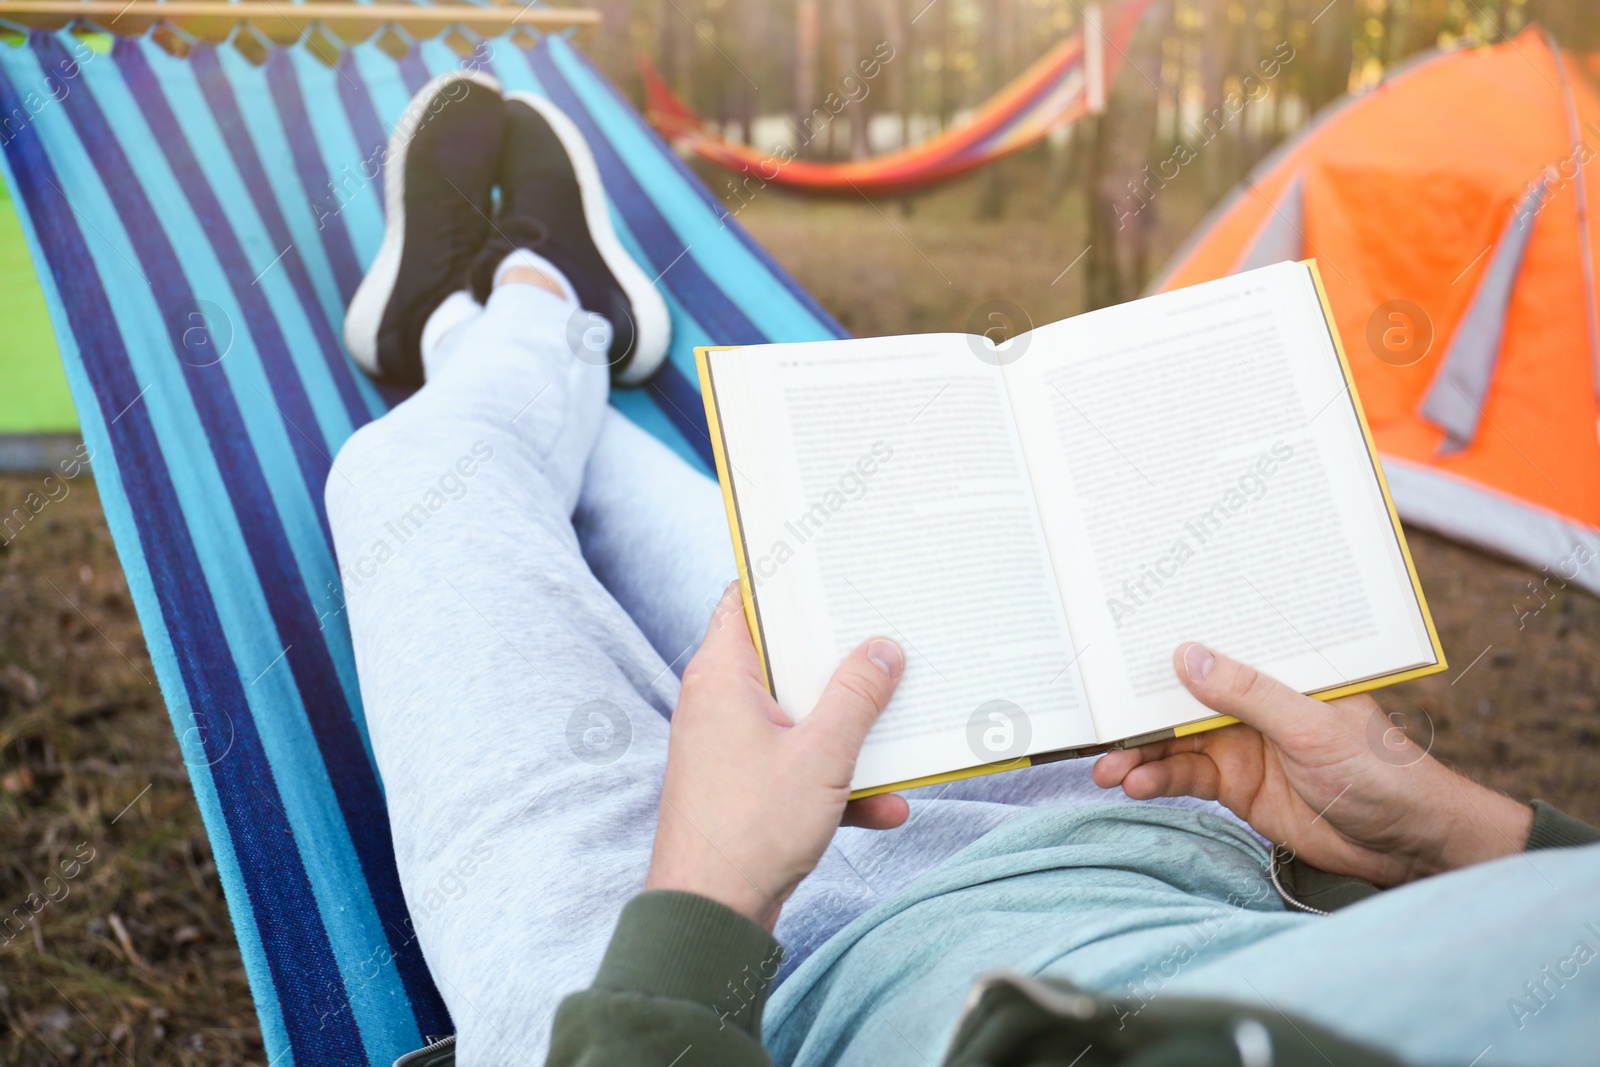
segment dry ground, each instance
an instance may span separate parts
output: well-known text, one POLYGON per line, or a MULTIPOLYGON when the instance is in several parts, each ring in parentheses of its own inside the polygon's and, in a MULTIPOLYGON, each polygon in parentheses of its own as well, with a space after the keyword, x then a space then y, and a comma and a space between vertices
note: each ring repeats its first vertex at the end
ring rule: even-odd
MULTIPOLYGON (((0 947, 0 1061, 9 1064, 225 1064, 263 1061, 257 1026, 207 843, 92 484, 83 478, 0 551, 0 916, 25 906, 31 892, 56 896, 26 929, 0 947)), ((1538 614, 1521 619, 1514 605, 1530 605, 1528 570, 1415 532, 1411 541, 1453 668, 1451 673, 1393 688, 1382 697, 1439 756, 1515 796, 1546 798, 1591 821, 1600 822, 1600 795, 1592 774, 1600 744, 1600 602, 1584 594, 1559 591, 1538 614)), ((1037 172, 1020 163, 1006 171, 1015 188, 1000 221, 974 222, 974 182, 923 199, 908 216, 896 204, 834 203, 807 205, 764 191, 740 218, 851 329, 862 334, 963 328, 973 309, 994 298, 1010 299, 1041 324, 1079 309, 1076 270, 1059 275, 1083 248, 1072 202, 1051 205, 1035 192, 1037 172)), ((37 479, 0 477, 0 515, 18 504, 37 479)))

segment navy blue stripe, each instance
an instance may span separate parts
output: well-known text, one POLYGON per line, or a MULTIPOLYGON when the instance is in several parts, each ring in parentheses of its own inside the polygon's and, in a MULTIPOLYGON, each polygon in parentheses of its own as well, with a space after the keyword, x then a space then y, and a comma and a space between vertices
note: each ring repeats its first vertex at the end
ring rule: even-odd
POLYGON ((402 387, 388 381, 380 379, 372 379, 372 386, 390 410, 413 394, 415 390, 410 388, 402 387))
POLYGON ((607 192, 623 216, 661 282, 683 304, 692 309, 696 320, 705 328, 714 344, 728 345, 765 343, 768 338, 747 315, 706 275, 691 250, 687 254, 683 243, 653 200, 641 186, 549 57, 547 47, 527 50, 528 59, 550 98, 575 122, 587 140, 599 166, 607 192))
MULTIPOLYGON (((527 58, 551 100, 575 121, 593 151, 607 191, 661 280, 678 301, 688 307, 715 344, 761 344, 769 339, 705 273, 632 174, 549 57, 546 46, 526 50, 527 58)), ((703 406, 697 391, 671 362, 666 362, 647 387, 663 413, 709 467, 713 461, 703 406)))
MULTIPOLYGON (((351 130, 362 152, 362 160, 375 160, 378 165, 377 174, 372 180, 371 187, 378 200, 381 209, 386 209, 384 190, 388 135, 355 60, 353 50, 347 50, 341 54, 338 68, 341 75, 337 80, 339 92, 351 130)), ((414 392, 381 380, 374 380, 373 385, 388 407, 393 408, 414 392)))
MULTIPOLYGON (((382 796, 320 629, 316 608, 310 603, 296 557, 288 543, 232 393, 215 380, 218 369, 183 366, 184 378, 217 464, 276 630, 287 646, 284 653, 379 919, 395 949, 396 964, 423 1028, 446 1015, 412 938, 393 856, 391 835, 382 796)), ((70 94, 63 102, 130 238, 158 305, 167 310, 195 306, 179 260, 142 187, 125 179, 132 171, 119 142, 91 94, 70 94)), ((54 36, 40 36, 33 44, 47 65, 66 54, 54 36)), ((217 775, 226 778, 231 763, 217 775)), ((217 646, 225 657, 227 644, 217 646)))
POLYGON ((420 42, 414 44, 398 61, 397 65, 403 81, 411 95, 414 96, 432 79, 420 54, 421 46, 420 42))
MULTIPOLYGON (((255 283, 252 268, 234 229, 201 168, 173 111, 135 41, 118 37, 112 52, 128 86, 210 244, 234 294, 261 365, 310 498, 319 502, 331 465, 330 448, 318 422, 274 312, 261 287, 255 283)), ((331 553, 333 543, 325 512, 318 506, 316 515, 331 553)))
POLYGON ((645 386, 656 402, 658 407, 700 457, 708 470, 715 470, 715 459, 704 411, 704 402, 697 388, 688 381, 675 365, 667 361, 645 386))
POLYGON ((361 153, 362 162, 371 161, 376 164, 376 174, 370 184, 382 208, 388 137, 384 126, 374 107, 370 94, 361 75, 353 50, 346 50, 339 56, 337 85, 339 94, 348 122, 361 153))
MULTIPOLYGON (((304 101, 289 49, 274 48, 270 51, 265 70, 270 91, 277 108, 304 189, 314 203, 331 194, 332 184, 323 157, 307 115, 304 101)), ((361 280, 362 270, 345 226, 336 219, 321 228, 324 247, 340 291, 340 302, 347 306, 361 280)))
MULTIPOLYGON (((820 323, 837 337, 849 337, 848 331, 756 241, 730 216, 723 220, 727 228, 745 247, 820 323)), ((721 218, 727 214, 727 208, 653 128, 640 119, 638 126, 654 143, 659 155, 673 166, 707 206, 714 216, 721 218)), ((599 73, 585 55, 576 49, 569 49, 570 54, 579 62, 601 87, 611 95, 626 112, 637 115, 637 111, 605 76, 599 73)))
MULTIPOLYGON (((198 42, 188 59, 236 168, 275 248, 289 248, 279 264, 285 269, 331 371, 331 375, 354 428, 359 428, 371 419, 370 411, 355 383, 353 367, 335 337, 299 249, 293 243, 290 232, 237 103, 233 88, 220 68, 214 43, 198 42)), ((139 62, 147 67, 147 61, 139 51, 139 62)))
MULTIPOLYGON (((258 803, 260 795, 276 796, 276 787, 181 509, 145 405, 121 408, 140 393, 118 325, 92 258, 34 127, 28 123, 5 145, 19 194, 27 205, 103 417, 142 549, 198 730, 262 942, 292 1048, 302 1063, 366 1064, 365 1048, 352 1021, 337 1016, 318 1029, 311 990, 328 977, 339 979, 315 898, 290 828, 273 806, 258 803)), ((8 74, 0 67, 0 113, 9 114, 23 106, 8 74)), ((40 37, 54 47, 39 49, 47 55, 65 53, 53 37, 40 37)), ((129 186, 125 167, 109 187, 129 186)), ((76 103, 89 95, 75 92, 63 100, 76 103)))

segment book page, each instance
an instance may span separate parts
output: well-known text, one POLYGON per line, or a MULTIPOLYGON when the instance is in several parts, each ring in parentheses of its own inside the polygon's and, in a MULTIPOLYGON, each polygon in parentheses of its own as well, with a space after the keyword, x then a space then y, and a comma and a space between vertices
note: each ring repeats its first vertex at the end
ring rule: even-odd
POLYGON ((1035 331, 1025 356, 1006 370, 1071 625, 1082 644, 1085 679, 1102 741, 1137 735, 1214 715, 1186 693, 1172 668, 1173 649, 1185 640, 1199 640, 1309 692, 1436 661, 1431 643, 1307 267, 1283 264, 1084 316, 1035 331))
POLYGON ((812 708, 841 659, 865 639, 878 633, 898 640, 907 657, 899 690, 864 746, 853 787, 864 788, 1093 741, 1094 734, 1033 493, 998 369, 973 355, 962 335, 760 346, 709 354, 764 644, 779 704, 796 720, 812 708))

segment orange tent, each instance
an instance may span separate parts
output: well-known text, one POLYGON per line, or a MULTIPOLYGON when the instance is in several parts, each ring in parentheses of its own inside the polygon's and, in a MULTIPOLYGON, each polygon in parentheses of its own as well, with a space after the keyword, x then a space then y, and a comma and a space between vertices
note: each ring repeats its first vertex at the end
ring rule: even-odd
MULTIPOLYGON (((1600 593, 1600 352, 1592 185, 1600 169, 1587 165, 1600 154, 1600 98, 1575 54, 1561 52, 1544 32, 1533 27, 1497 46, 1427 54, 1396 72, 1380 86, 1331 105, 1300 135, 1267 158, 1173 259, 1156 289, 1176 288, 1284 259, 1316 257, 1398 508, 1407 521, 1542 567, 1548 590, 1570 582, 1600 593)), ((1549 593, 1531 590, 1525 610, 1536 610, 1549 593)))

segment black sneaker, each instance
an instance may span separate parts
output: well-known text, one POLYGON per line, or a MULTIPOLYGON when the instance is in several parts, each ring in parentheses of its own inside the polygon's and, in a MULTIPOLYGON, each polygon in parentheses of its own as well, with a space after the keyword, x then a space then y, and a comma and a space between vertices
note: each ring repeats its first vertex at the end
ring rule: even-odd
POLYGON ((492 192, 500 165, 505 110, 498 83, 484 74, 457 71, 436 77, 420 90, 407 107, 389 140, 385 177, 386 229, 378 254, 347 309, 344 338, 351 355, 368 373, 416 388, 424 382, 419 340, 427 319, 450 293, 467 287, 470 264, 491 232, 492 192))
POLYGON ((522 91, 505 100, 505 137, 499 178, 500 210, 491 234, 472 269, 473 290, 480 301, 487 301, 495 268, 513 248, 526 248, 548 259, 568 277, 584 310, 602 315, 613 327, 609 348, 593 349, 595 334, 586 316, 575 316, 567 331, 570 344, 579 358, 610 366, 614 381, 625 386, 644 382, 658 369, 667 354, 671 326, 666 304, 646 273, 624 249, 613 228, 598 168, 586 141, 572 120, 550 101, 522 91))

